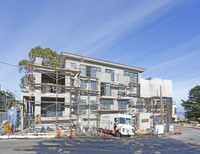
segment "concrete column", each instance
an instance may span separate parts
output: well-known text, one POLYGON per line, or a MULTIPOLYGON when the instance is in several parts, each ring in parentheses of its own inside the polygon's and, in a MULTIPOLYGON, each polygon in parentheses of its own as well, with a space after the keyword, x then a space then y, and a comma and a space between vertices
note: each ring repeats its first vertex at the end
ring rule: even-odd
POLYGON ((113 110, 118 110, 118 100, 113 100, 113 110))
POLYGON ((39 115, 37 114, 41 115, 41 96, 40 95, 36 95, 35 98, 35 102, 36 100, 35 105, 35 116, 39 115))
POLYGON ((65 99, 65 106, 64 115, 63 116, 69 117, 70 115, 70 106, 69 105, 71 100, 70 99, 70 92, 66 92, 65 99))

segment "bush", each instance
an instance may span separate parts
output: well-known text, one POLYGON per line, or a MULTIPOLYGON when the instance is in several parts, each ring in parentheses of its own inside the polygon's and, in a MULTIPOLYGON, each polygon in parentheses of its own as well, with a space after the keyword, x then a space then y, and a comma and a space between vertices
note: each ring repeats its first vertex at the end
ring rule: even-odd
POLYGON ((199 122, 197 121, 191 121, 191 124, 199 124, 199 122))

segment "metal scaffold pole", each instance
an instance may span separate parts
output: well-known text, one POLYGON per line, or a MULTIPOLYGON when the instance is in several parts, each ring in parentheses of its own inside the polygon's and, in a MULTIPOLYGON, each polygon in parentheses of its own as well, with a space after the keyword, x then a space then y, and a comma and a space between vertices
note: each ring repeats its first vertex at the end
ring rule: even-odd
POLYGON ((56 134, 58 134, 58 103, 57 99, 58 95, 58 71, 56 68, 56 134))
POLYGON ((164 124, 163 119, 163 108, 162 95, 162 86, 160 86, 160 100, 161 104, 160 108, 161 118, 161 124, 163 125, 164 124))

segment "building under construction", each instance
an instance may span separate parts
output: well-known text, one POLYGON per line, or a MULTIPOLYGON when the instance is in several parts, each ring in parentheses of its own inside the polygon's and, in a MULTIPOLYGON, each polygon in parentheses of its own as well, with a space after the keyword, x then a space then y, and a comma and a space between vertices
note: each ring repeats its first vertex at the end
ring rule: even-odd
POLYGON ((30 72, 26 76, 27 84, 26 88, 22 93, 22 100, 24 100, 24 106, 22 110, 28 115, 28 126, 32 126, 31 125, 39 120, 40 125, 53 125, 57 126, 58 123, 65 123, 74 124, 78 126, 98 127, 100 114, 107 113, 124 113, 131 114, 134 119, 135 117, 135 125, 140 129, 144 129, 152 127, 154 124, 163 123, 170 124, 172 117, 172 81, 155 78, 142 79, 142 74, 145 70, 145 69, 93 58, 62 52, 60 58, 58 68, 53 68, 42 65, 42 58, 36 58, 36 62, 34 65, 30 65, 30 72))

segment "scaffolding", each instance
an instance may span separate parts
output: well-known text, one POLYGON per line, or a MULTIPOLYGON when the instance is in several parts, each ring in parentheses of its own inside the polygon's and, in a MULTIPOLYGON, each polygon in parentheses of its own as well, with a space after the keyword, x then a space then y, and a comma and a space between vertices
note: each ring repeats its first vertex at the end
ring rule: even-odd
MULTIPOLYGON (((159 108, 165 116, 164 110, 169 107, 165 106, 162 108, 157 104, 152 103, 152 98, 148 98, 151 100, 147 100, 147 98, 141 98, 140 93, 140 83, 129 82, 128 83, 120 83, 120 79, 123 75, 116 74, 116 80, 110 82, 110 91, 118 90, 117 98, 111 98, 112 96, 115 97, 114 94, 110 94, 110 98, 106 98, 113 101, 113 99, 122 100, 127 100, 129 109, 129 111, 121 109, 120 110, 112 109, 104 110, 100 107, 104 105, 99 101, 104 99, 103 96, 104 96, 103 91, 102 82, 99 81, 100 77, 98 71, 99 70, 94 70, 90 67, 85 69, 85 75, 80 74, 84 69, 82 68, 80 63, 78 70, 74 70, 58 68, 54 68, 45 66, 37 65, 30 65, 30 73, 26 75, 26 79, 28 84, 29 98, 28 97, 29 106, 41 104, 41 115, 42 111, 56 117, 48 119, 54 120, 56 127, 56 131, 58 126, 58 122, 64 119, 59 117, 62 115, 62 111, 66 109, 66 107, 69 108, 68 117, 69 118, 65 118, 68 122, 75 125, 79 128, 81 127, 80 122, 82 120, 87 120, 89 126, 91 126, 91 120, 96 120, 96 126, 98 126, 99 119, 100 113, 124 113, 129 112, 131 115, 130 109, 133 108, 137 109, 139 111, 140 107, 145 108, 147 112, 155 113, 159 113, 159 108), (38 90, 42 90, 40 94, 51 93, 56 99, 36 101, 34 97, 38 90), (133 97, 146 103, 142 105, 136 105, 130 104, 130 101, 133 97), (69 100, 62 100, 58 96, 64 92, 69 94, 69 100), (33 72, 41 73, 41 82, 35 82, 38 74, 33 72), (84 96, 88 99, 87 104, 80 99, 84 96), (52 82, 43 81, 42 74, 44 74, 44 78, 48 78, 52 82), (87 83, 88 87, 82 87, 82 83, 81 80, 87 83), (91 86, 93 81, 97 84, 95 89, 91 86), (96 113, 95 116, 91 116, 91 113, 94 109, 96 113), (82 113, 87 109, 88 113, 83 116, 82 113), (91 101, 95 98, 92 96, 96 96, 96 101, 91 101)), ((31 113, 35 113, 33 109, 31 113)), ((31 117, 27 120, 31 121, 31 117)), ((45 96, 44 94, 40 97, 45 96)))

